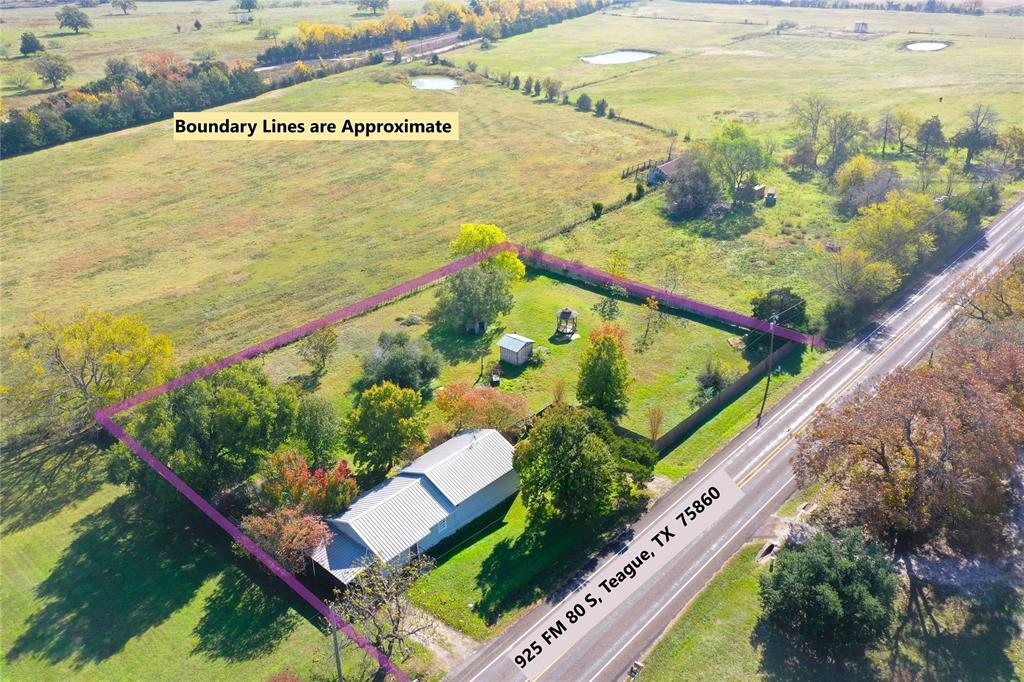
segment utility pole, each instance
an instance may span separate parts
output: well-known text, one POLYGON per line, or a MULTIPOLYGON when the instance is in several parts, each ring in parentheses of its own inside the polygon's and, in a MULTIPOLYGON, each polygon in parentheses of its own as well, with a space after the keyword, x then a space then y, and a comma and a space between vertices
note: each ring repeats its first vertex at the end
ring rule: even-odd
POLYGON ((337 626, 331 623, 331 629, 333 642, 334 654, 336 666, 338 682, 343 682, 341 659, 337 634, 337 626))
POLYGON ((764 393, 757 419, 757 427, 760 427, 767 400, 773 369, 774 339, 774 328, 778 321, 779 317, 778 313, 773 313, 769 321, 770 345, 770 349, 767 361, 767 379, 764 393))

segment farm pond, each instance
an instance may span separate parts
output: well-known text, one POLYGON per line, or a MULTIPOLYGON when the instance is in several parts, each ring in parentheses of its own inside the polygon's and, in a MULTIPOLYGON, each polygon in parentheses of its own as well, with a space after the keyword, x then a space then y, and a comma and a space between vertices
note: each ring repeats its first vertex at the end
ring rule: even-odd
POLYGON ((458 85, 457 81, 451 78, 439 76, 426 76, 412 79, 411 83, 413 88, 424 90, 436 90, 449 91, 457 89, 458 85))
POLYGON ((620 50, 593 56, 581 57, 583 61, 591 64, 604 65, 622 64, 642 61, 656 56, 656 53, 634 50, 620 50))

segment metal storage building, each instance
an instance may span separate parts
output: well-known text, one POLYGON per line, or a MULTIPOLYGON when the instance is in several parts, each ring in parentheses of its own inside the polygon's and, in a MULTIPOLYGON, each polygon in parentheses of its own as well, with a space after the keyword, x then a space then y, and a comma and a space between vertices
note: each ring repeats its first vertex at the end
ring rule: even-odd
POLYGON ((534 340, 517 334, 511 333, 504 336, 499 340, 498 344, 501 361, 514 365, 521 365, 526 363, 529 359, 532 353, 534 344, 534 340))

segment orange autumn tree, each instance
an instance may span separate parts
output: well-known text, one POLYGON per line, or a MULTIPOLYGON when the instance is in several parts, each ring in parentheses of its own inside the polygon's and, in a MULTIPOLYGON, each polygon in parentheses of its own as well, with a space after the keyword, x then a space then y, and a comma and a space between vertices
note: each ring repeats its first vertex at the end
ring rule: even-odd
MULTIPOLYGON (((331 533, 325 522, 319 517, 296 508, 285 507, 261 516, 254 515, 242 517, 241 529, 258 545, 276 558, 279 563, 292 573, 302 572, 305 567, 305 557, 331 540, 331 533)), ((236 550, 240 553, 245 551, 240 544, 235 543, 236 550)))
POLYGON ((336 514, 347 509, 358 493, 358 487, 352 475, 346 460, 341 460, 333 469, 326 472, 319 468, 311 470, 305 458, 296 452, 290 451, 272 455, 267 461, 263 484, 261 489, 263 498, 269 509, 288 507, 300 508, 307 513, 323 516, 336 514))
POLYGON ((463 383, 455 383, 447 386, 437 394, 436 403, 454 433, 473 428, 494 428, 508 437, 530 416, 530 408, 522 397, 484 386, 473 387, 463 383))

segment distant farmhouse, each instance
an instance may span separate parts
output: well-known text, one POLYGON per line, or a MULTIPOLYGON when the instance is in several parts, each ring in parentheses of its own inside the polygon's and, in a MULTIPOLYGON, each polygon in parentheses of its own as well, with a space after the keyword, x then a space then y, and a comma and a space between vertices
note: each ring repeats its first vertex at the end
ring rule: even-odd
POLYGON ((679 156, 653 168, 648 172, 647 181, 648 185, 655 186, 671 178, 673 174, 685 157, 679 156))
POLYGON ((495 429, 480 429, 465 432, 429 451, 389 479, 360 496, 344 514, 326 520, 334 536, 330 543, 313 554, 314 572, 326 571, 342 584, 347 584, 361 572, 362 561, 374 554, 384 562, 405 563, 416 552, 427 550, 515 493, 519 486, 519 477, 512 464, 513 446, 495 429))

